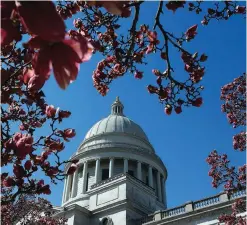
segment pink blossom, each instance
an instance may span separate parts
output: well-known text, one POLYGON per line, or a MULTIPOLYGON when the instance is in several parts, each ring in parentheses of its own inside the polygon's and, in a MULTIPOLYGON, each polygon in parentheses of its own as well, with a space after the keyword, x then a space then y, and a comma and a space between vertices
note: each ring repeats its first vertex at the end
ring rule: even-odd
POLYGON ((76 164, 72 163, 74 164, 71 164, 70 168, 68 169, 67 174, 69 175, 73 174, 76 170, 77 168, 76 164))
POLYGON ((143 75, 143 72, 139 71, 137 71, 134 73, 134 77, 137 79, 142 79, 143 75))
POLYGON ((16 163, 13 167, 13 172, 17 178, 21 178, 25 175, 25 171, 23 167, 19 165, 16 165, 16 163))
POLYGON ((29 90, 40 90, 43 86, 46 80, 46 77, 44 76, 39 76, 34 73, 34 70, 30 69, 24 69, 23 74, 24 74, 23 76, 23 80, 25 84, 27 84, 29 90))
POLYGON ((147 88, 149 93, 154 94, 152 93, 157 93, 158 89, 155 87, 151 85, 147 85, 149 86, 147 88))
POLYGON ((15 185, 15 182, 13 178, 11 177, 7 177, 7 178, 3 180, 3 186, 7 187, 11 187, 15 185))
POLYGON ((188 41, 194 38, 197 33, 197 31, 196 33, 198 25, 194 25, 189 28, 188 29, 185 34, 186 36, 186 38, 188 41))
POLYGON ((246 11, 246 7, 244 6, 237 6, 235 11, 237 12, 235 13, 244 14, 245 14, 246 11))
POLYGON ((196 107, 200 107, 201 106, 203 102, 201 97, 197 98, 196 100, 192 102, 192 105, 196 107))
POLYGON ((51 194, 50 186, 49 185, 45 185, 41 187, 38 192, 39 193, 47 194, 47 195, 51 194))
POLYGON ((18 133, 13 137, 14 141, 16 150, 16 155, 20 158, 25 158, 27 154, 31 153, 33 150, 32 143, 33 145, 33 137, 29 134, 22 134, 18 133))
POLYGON ((59 118, 62 118, 60 119, 64 118, 68 118, 71 114, 71 112, 62 110, 60 110, 58 114, 59 118))
POLYGON ((64 132, 64 136, 67 138, 71 138, 75 136, 76 134, 74 129, 65 129, 64 132))
POLYGON ((89 0, 89 3, 90 5, 103 6, 108 12, 113 14, 116 15, 124 17, 129 17, 131 13, 130 8, 126 8, 123 6, 127 3, 123 1, 94 1, 90 2, 89 0))
POLYGON ((168 116, 169 115, 172 113, 172 107, 169 105, 168 104, 165 108, 165 112, 168 116))
POLYGON ((82 35, 79 39, 78 35, 76 38, 70 39, 65 39, 60 42, 56 42, 52 44, 41 39, 37 37, 31 39, 28 43, 31 48, 38 48, 41 50, 34 54, 33 63, 32 61, 35 73, 40 76, 44 76, 46 80, 50 75, 51 66, 53 67, 54 75, 57 82, 62 89, 65 89, 68 85, 70 83, 76 79, 79 69, 79 63, 89 60, 92 54, 92 47, 86 39, 82 35))
POLYGON ((31 160, 27 160, 24 165, 24 167, 26 170, 30 170, 32 166, 32 164, 31 160))
POLYGON ((166 5, 166 6, 168 10, 172 10, 174 12, 179 8, 184 8, 184 4, 187 2, 184 1, 169 1, 166 5))
POLYGON ((54 118, 56 113, 56 110, 53 105, 48 105, 50 106, 46 106, 46 112, 45 112, 48 118, 54 118))
POLYGON ((179 114, 183 111, 182 110, 181 106, 179 106, 175 108, 175 112, 178 114, 179 114))

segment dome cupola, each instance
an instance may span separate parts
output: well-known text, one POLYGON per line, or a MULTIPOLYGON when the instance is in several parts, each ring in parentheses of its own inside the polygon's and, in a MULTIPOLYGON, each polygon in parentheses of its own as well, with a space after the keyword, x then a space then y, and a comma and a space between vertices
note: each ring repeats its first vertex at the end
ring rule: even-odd
POLYGON ((112 115, 117 115, 124 116, 123 113, 124 106, 123 105, 120 101, 118 96, 117 96, 115 101, 112 105, 111 112, 112 115))

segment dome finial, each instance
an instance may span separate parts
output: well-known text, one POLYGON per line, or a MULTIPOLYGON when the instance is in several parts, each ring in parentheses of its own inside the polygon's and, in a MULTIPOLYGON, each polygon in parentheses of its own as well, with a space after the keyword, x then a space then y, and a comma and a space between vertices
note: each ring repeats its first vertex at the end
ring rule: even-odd
POLYGON ((111 110, 111 114, 116 115, 122 115, 123 117, 123 109, 124 107, 119 98, 119 96, 117 96, 115 101, 112 105, 111 110))

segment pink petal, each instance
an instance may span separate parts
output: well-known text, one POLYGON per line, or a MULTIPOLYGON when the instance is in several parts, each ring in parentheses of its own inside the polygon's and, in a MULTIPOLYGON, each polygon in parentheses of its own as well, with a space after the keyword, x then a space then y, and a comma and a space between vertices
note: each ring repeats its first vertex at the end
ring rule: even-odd
POLYGON ((1 19, 1 44, 2 46, 7 45, 8 45, 15 40, 18 41, 20 41, 22 37, 21 35, 18 27, 14 27, 13 24, 12 20, 8 19, 1 19))
POLYGON ((123 4, 123 3, 115 1, 116 2, 112 1, 104 1, 102 4, 105 9, 109 12, 115 15, 121 16, 123 9, 124 8, 120 6, 123 4))
POLYGON ((13 10, 15 7, 15 2, 13 1, 2 1, 0 2, 1 14, 1 18, 10 18, 13 10))
POLYGON ((38 49, 46 47, 49 43, 49 42, 44 40, 38 36, 34 36, 36 37, 32 37, 27 43, 28 47, 30 47, 32 49, 38 49))
POLYGON ((48 47, 42 49, 38 52, 34 54, 33 58, 32 63, 35 73, 35 74, 45 76, 43 77, 47 80, 49 78, 51 69, 51 51, 49 46, 46 46, 48 47))
POLYGON ((54 45, 52 49, 51 59, 55 78, 57 82, 62 89, 65 89, 72 80, 73 82, 76 78, 79 70, 79 64, 81 61, 74 49, 70 47, 70 46, 63 43, 59 43, 55 45, 54 45))
POLYGON ((77 34, 79 35, 71 37, 74 39, 68 40, 64 40, 63 43, 70 46, 78 55, 82 63, 83 62, 87 61, 91 58, 93 50, 93 46, 89 43, 87 39, 80 34, 79 33, 77 34))
POLYGON ((65 25, 63 19, 59 15, 56 10, 54 3, 50 1, 16 1, 16 5, 20 16, 21 21, 24 27, 32 34, 39 36, 45 40, 52 41, 60 41, 64 39, 65 33, 65 25))

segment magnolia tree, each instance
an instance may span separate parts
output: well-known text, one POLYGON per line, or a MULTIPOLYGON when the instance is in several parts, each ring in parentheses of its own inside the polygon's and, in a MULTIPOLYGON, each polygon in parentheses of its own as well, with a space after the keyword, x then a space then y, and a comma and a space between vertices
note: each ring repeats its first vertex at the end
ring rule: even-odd
MULTIPOLYGON (((70 116, 70 112, 56 108, 45 101, 45 95, 42 88, 51 75, 52 71, 60 88, 64 89, 77 78, 80 64, 90 59, 93 54, 100 54, 103 58, 92 73, 93 83, 97 91, 103 96, 107 94, 110 85, 114 80, 127 74, 131 74, 137 79, 142 79, 144 75, 142 68, 147 64, 149 55, 154 55, 164 62, 165 68, 154 68, 146 73, 153 73, 156 83, 147 86, 147 91, 156 96, 160 102, 164 104, 164 111, 168 115, 174 112, 179 114, 188 106, 200 107, 203 102, 201 95, 203 88, 201 84, 205 71, 204 63, 207 59, 207 54, 189 51, 188 47, 196 37, 198 30, 198 26, 207 26, 211 20, 227 20, 235 15, 245 14, 246 8, 235 1, 229 1, 212 3, 212 7, 205 10, 202 6, 203 2, 199 1, 187 3, 183 1, 161 1, 157 3, 157 12, 153 19, 153 25, 142 24, 140 17, 141 9, 146 3, 141 1, 59 1, 55 4, 50 1, 1 1, 1 42, 2 116, 1 150, 2 166, 7 172, 2 174, 2 191, 9 193, 1 204, 8 204, 17 200, 22 194, 50 194, 49 184, 45 184, 43 180, 38 180, 33 177, 38 172, 51 179, 54 184, 65 176, 61 167, 66 161, 60 160, 60 152, 64 150, 66 141, 75 136, 75 132, 72 128, 64 129, 59 129, 60 123, 70 116), (162 14, 167 11, 186 10, 191 13, 203 14, 201 24, 192 24, 187 30, 183 30, 181 35, 175 35, 172 30, 166 30, 161 21, 162 14), (171 49, 177 51, 186 75, 184 79, 175 72, 170 54, 171 49), (64 21, 74 15, 78 16, 73 23, 73 28, 67 31, 64 21), (123 33, 120 26, 128 20, 129 27, 128 32, 123 33), (50 128, 50 134, 45 128, 50 128), (44 134, 40 134, 43 130, 44 134)), ((233 122, 237 126, 239 119, 236 113, 234 104, 225 104, 225 109, 233 122)), ((235 137, 236 147, 240 149, 244 134, 235 137)), ((67 173, 72 174, 76 168, 76 162, 72 162, 67 173)))
MULTIPOLYGON (((52 215, 55 213, 52 205, 46 200, 42 198, 38 198, 33 195, 28 194, 24 194, 20 196, 19 196, 18 200, 14 202, 11 202, 6 205, 1 206, 1 216, 2 214, 1 223, 3 225, 7 225, 19 223, 17 224, 19 225, 35 224, 44 225, 63 225, 68 221, 64 218, 52 218, 52 215)), ((6 196, 9 193, 5 192, 6 196)))
MULTIPOLYGON (((211 167, 209 172, 209 176, 213 177, 212 186, 216 188, 222 185, 229 195, 237 191, 246 190, 246 164, 237 168, 230 165, 230 161, 227 156, 227 154, 219 155, 215 149, 214 151, 210 153, 210 154, 206 160, 211 167)), ((241 128, 245 129, 246 123, 246 74, 244 74, 237 78, 232 82, 222 87, 221 94, 221 99, 226 102, 222 106, 222 112, 226 113, 230 124, 232 124, 233 128, 241 127, 241 128)), ((244 201, 240 199, 235 202, 232 206, 232 215, 223 215, 219 217, 220 222, 224 222, 229 225, 238 224, 246 224, 246 218, 237 217, 237 213, 245 211, 246 206, 244 201)), ((246 131, 242 131, 233 137, 233 148, 237 151, 242 152, 246 150, 246 131)))

